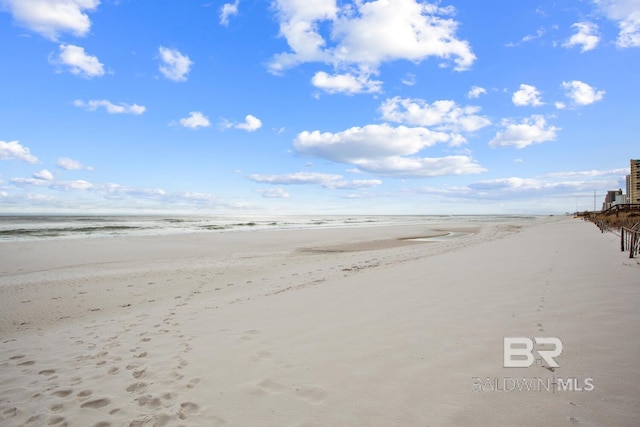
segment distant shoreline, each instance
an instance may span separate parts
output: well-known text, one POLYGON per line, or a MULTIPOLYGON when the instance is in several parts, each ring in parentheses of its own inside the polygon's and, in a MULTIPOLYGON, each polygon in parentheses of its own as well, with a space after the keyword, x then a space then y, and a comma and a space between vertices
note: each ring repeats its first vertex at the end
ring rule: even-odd
POLYGON ((376 215, 295 215, 267 216, 169 216, 155 215, 151 216, 141 215, 136 216, 120 215, 97 216, 74 215, 54 216, 28 215, 24 216, 0 216, 0 242, 60 238, 68 239, 73 238, 108 237, 132 235, 152 235, 209 232, 222 232, 256 230, 287 229, 335 228, 416 224, 430 224, 437 222, 475 221, 480 222, 539 218, 538 216, 510 215, 376 215))

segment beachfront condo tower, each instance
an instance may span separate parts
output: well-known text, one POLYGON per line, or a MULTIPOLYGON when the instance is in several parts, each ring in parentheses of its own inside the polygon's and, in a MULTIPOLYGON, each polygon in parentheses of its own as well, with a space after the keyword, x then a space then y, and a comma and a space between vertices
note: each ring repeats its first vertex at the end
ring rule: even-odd
POLYGON ((629 203, 635 204, 640 203, 640 160, 636 159, 631 159, 630 161, 629 198, 629 203))

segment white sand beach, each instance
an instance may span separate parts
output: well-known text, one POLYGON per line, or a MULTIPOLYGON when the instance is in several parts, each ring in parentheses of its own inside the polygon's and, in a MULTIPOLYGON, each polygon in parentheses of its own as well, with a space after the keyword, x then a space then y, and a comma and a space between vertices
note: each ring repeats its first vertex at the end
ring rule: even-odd
POLYGON ((633 426, 640 423, 640 263, 620 252, 618 237, 611 233, 602 234, 592 225, 566 216, 468 223, 416 225, 184 234, 177 235, 0 242, 0 425, 9 426, 455 426, 542 425, 633 426), (503 368, 503 337, 560 337, 564 346, 555 369, 536 363, 528 368, 503 368), (489 385, 512 384, 508 378, 552 378, 553 390, 507 390, 489 385), (459 233, 444 239, 415 241, 407 238, 447 235, 451 231, 459 233))

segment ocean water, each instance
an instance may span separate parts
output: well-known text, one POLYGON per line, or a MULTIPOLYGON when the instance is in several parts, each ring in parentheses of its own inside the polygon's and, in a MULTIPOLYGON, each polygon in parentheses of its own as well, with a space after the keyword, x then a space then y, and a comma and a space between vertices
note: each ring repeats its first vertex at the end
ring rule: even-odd
POLYGON ((269 217, 253 216, 75 216, 66 215, 52 216, 25 215, 21 216, 0 215, 0 242, 28 240, 84 238, 100 238, 129 235, 157 235, 183 233, 212 233, 275 229, 292 229, 356 227, 381 225, 426 224, 453 222, 477 222, 512 221, 517 218, 534 220, 534 216, 422 216, 418 215, 378 216, 273 216, 269 217))

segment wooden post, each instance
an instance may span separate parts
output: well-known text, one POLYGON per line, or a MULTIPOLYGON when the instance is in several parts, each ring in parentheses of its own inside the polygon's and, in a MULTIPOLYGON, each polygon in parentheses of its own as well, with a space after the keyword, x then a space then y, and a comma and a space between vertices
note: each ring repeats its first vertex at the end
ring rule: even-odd
POLYGON ((629 258, 634 258, 634 253, 636 241, 636 235, 638 235, 634 232, 632 232, 631 235, 631 241, 629 258))
POLYGON ((625 228, 623 227, 621 227, 621 251, 624 252, 624 244, 625 228))

